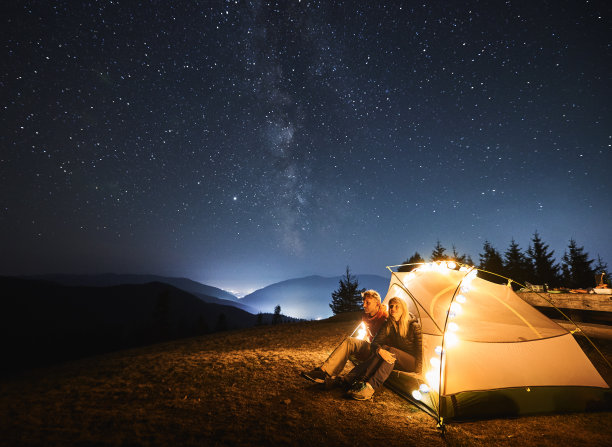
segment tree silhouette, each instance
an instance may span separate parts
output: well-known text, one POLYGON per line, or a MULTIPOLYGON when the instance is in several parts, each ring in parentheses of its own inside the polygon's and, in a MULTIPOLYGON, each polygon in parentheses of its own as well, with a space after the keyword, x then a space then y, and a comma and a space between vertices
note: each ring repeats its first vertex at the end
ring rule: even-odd
POLYGON ((553 254, 554 256, 554 250, 549 251, 549 246, 542 241, 537 231, 536 231, 532 239, 532 245, 530 244, 527 251, 527 255, 533 267, 531 281, 537 284, 547 284, 550 286, 555 286, 559 284, 559 266, 555 264, 553 254))
POLYGON ((339 284, 339 288, 332 293, 332 301, 329 305, 334 314, 359 311, 361 310, 361 293, 366 289, 359 289, 359 285, 358 281, 354 276, 350 274, 350 270, 348 266, 346 268, 345 276, 340 279, 339 284))
POLYGON ((512 238, 510 245, 504 254, 504 270, 506 275, 510 278, 518 282, 524 283, 530 278, 532 267, 527 257, 521 250, 517 242, 512 238))
POLYGON ((273 325, 278 324, 282 322, 281 317, 281 307, 282 306, 278 305, 276 306, 275 306, 272 322, 273 325))
MULTIPOLYGON (((414 251, 416 252, 402 264, 407 264, 424 263, 425 261, 418 252, 414 251)), ((417 266, 411 265, 403 265, 399 267, 398 268, 398 272, 405 272, 410 271, 416 267, 417 266)))
POLYGON ((434 248, 431 255, 431 261, 437 261, 446 260, 449 258, 446 254, 446 248, 442 246, 440 240, 437 240, 436 246, 434 248))
POLYGON ((565 251, 562 261, 563 282, 567 287, 574 288, 584 288, 593 286, 595 276, 595 272, 591 266, 594 261, 588 259, 588 253, 584 252, 584 247, 578 247, 575 239, 570 239, 568 248, 569 252, 565 251))
POLYGON ((465 254, 459 254, 456 249, 455 245, 453 243, 452 248, 451 258, 456 261, 464 264, 473 265, 473 263, 470 256, 465 254))
MULTIPOLYGON (((491 245, 489 241, 485 241, 483 247, 484 253, 479 254, 480 260, 479 269, 485 270, 492 273, 503 275, 504 273, 504 268, 501 254, 491 245)), ((500 283, 506 281, 498 276, 489 274, 483 271, 480 276, 490 281, 500 283)))
POLYGON ((611 279, 609 275, 608 267, 607 263, 603 261, 598 253, 596 264, 594 270, 596 278, 596 282, 599 283, 600 277, 603 273, 603 283, 609 285, 610 287, 611 279))

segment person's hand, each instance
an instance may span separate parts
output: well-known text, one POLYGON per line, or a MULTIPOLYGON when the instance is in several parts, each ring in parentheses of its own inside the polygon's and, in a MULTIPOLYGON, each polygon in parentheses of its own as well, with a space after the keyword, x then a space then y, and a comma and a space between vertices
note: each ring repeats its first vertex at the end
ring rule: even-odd
POLYGON ((379 348, 378 353, 382 359, 386 362, 390 364, 394 364, 396 360, 395 355, 389 351, 385 350, 386 349, 379 348))

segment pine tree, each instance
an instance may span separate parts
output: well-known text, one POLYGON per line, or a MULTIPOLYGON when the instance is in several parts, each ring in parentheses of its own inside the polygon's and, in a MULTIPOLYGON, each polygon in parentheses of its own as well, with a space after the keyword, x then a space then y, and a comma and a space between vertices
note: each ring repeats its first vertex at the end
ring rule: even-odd
MULTIPOLYGON (((411 264, 424 263, 425 261, 418 252, 414 251, 416 252, 402 264, 411 264)), ((398 268, 398 272, 405 272, 413 270, 413 269, 418 266, 412 265, 403 265, 398 268)))
POLYGON ((446 254, 446 248, 442 246, 440 240, 437 240, 436 246, 434 248, 431 255, 431 261, 437 261, 446 260, 449 258, 446 254))
MULTIPOLYGON (((490 243, 491 242, 485 240, 483 247, 484 253, 479 254, 480 259, 480 263, 478 268, 492 273, 501 274, 505 273, 504 270, 503 261, 501 255, 490 243)), ((483 272, 478 275, 492 282, 505 282, 505 280, 495 275, 491 275, 485 272, 483 272)))
POLYGON ((531 266, 527 257, 521 250, 518 244, 512 239, 509 247, 504 254, 504 270, 506 275, 510 278, 518 282, 524 283, 526 281, 530 278, 531 266))
POLYGON ((452 246, 452 253, 451 255, 452 259, 460 263, 464 264, 473 265, 473 263, 469 255, 463 254, 462 255, 458 253, 454 244, 452 246))
POLYGON ((607 263, 603 261, 598 253, 596 264, 594 268, 596 279, 597 285, 601 279, 605 285, 607 283, 609 288, 611 281, 609 274, 608 267, 607 263), (600 277, 603 273, 603 278, 600 277))
POLYGON ((532 273, 529 280, 536 284, 546 284, 549 286, 555 286, 559 284, 559 266, 555 262, 553 257, 554 251, 548 251, 549 246, 542 241, 537 231, 536 231, 532 239, 532 245, 530 244, 527 250, 527 255, 532 267, 532 273))
POLYGON ((575 239, 570 239, 568 248, 570 253, 565 252, 562 261, 563 280, 566 286, 572 288, 581 288, 592 287, 595 277, 595 272, 591 266, 594 260, 588 260, 588 253, 584 252, 584 247, 578 247, 575 239))
POLYGON ((347 265, 345 276, 342 277, 339 282, 339 288, 332 293, 332 301, 329 305, 335 315, 336 314, 347 312, 355 312, 361 310, 361 293, 366 289, 359 289, 359 285, 358 281, 354 276, 350 274, 350 270, 347 265))
POLYGON ((281 307, 282 306, 278 305, 276 307, 275 305, 274 313, 272 319, 272 324, 274 325, 278 324, 282 322, 281 317, 281 307))

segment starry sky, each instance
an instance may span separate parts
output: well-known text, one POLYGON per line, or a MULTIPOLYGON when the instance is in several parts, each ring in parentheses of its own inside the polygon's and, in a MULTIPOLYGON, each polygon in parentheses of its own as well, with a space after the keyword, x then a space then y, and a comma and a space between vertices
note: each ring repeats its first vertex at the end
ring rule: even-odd
POLYGON ((560 260, 571 237, 591 255, 612 264, 611 199, 612 124, 610 108, 611 56, 610 7, 607 1, 329 1, 66 1, 11 1, 2 6, 2 128, 0 138, 0 274, 81 273, 147 273, 187 277, 242 294, 280 280, 309 275, 340 276, 348 264, 353 272, 386 275, 385 265, 399 264, 416 251, 428 257, 437 241, 477 260, 485 239, 503 253, 513 237, 525 251, 535 230, 560 260))

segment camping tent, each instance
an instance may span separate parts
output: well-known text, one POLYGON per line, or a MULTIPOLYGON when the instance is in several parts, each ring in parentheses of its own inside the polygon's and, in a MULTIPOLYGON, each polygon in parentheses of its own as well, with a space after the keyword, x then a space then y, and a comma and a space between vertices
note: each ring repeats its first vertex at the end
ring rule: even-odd
POLYGON ((395 296, 403 299, 412 313, 418 316, 423 328, 423 371, 419 374, 394 371, 386 383, 388 387, 402 395, 436 418, 439 423, 455 419, 513 416, 548 412, 581 411, 609 406, 611 396, 609 387, 584 353, 570 332, 548 318, 516 295, 510 286, 492 283, 478 277, 478 270, 452 262, 422 264, 411 272, 393 272, 384 303, 395 296))

